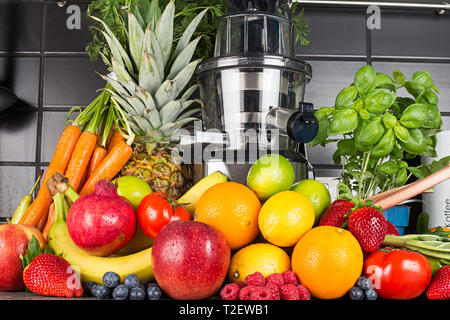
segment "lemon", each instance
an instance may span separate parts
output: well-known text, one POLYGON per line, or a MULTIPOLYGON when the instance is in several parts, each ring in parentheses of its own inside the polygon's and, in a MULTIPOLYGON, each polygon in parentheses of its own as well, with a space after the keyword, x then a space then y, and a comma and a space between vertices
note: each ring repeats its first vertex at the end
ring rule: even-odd
POLYGON ((269 243, 256 243, 246 246, 235 253, 231 260, 228 277, 231 282, 241 282, 245 281, 245 277, 255 272, 260 272, 266 277, 271 274, 276 273, 281 273, 290 269, 290 259, 287 253, 282 249, 269 243))
POLYGON ((315 216, 313 207, 310 201, 304 196, 294 191, 283 191, 271 197, 265 202, 260 211, 258 218, 258 224, 261 232, 265 239, 271 243, 281 247, 287 247, 295 245, 302 235, 311 229, 314 223, 315 216))
POLYGON ((256 194, 261 201, 265 201, 271 196, 281 191, 290 190, 295 179, 295 173, 292 164, 284 157, 278 154, 268 154, 258 159, 251 167, 248 173, 247 180, 247 186, 256 193, 256 194))
POLYGON ((299 193, 309 199, 314 208, 315 220, 316 224, 319 221, 322 215, 325 211, 331 204, 331 197, 329 191, 324 184, 319 181, 312 179, 305 179, 295 184, 291 189, 291 190, 299 193))

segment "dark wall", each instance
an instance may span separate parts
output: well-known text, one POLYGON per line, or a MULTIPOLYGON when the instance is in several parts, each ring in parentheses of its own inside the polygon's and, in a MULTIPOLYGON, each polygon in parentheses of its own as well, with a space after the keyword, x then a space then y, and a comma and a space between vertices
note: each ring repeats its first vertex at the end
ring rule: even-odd
MULTIPOLYGON (((95 72, 106 73, 102 61, 91 62, 84 50, 85 44, 90 41, 88 26, 89 22, 85 15, 88 1, 70 1, 60 8, 55 1, 31 0, 0 0, 0 84, 13 90, 19 96, 19 101, 13 109, 0 115, 0 217, 11 216, 22 196, 28 192, 40 170, 48 164, 64 125, 67 112, 72 106, 86 106, 96 95, 96 91, 105 85, 95 72), (66 28, 67 10, 70 5, 77 5, 81 10, 81 30, 66 28)), ((307 100, 314 103, 316 107, 333 105, 336 94, 345 86, 350 84, 357 68, 369 62, 379 71, 390 73, 396 69, 402 69, 408 77, 415 71, 426 69, 430 72, 440 91, 440 107, 443 114, 445 128, 450 130, 450 12, 440 16, 428 11, 382 11, 381 30, 367 31, 365 9, 307 8, 305 12, 311 25, 310 46, 297 48, 298 57, 311 63, 313 70, 313 78, 307 89, 307 100)), ((333 146, 309 148, 308 157, 318 169, 319 176, 339 176, 339 168, 332 164, 333 146)))

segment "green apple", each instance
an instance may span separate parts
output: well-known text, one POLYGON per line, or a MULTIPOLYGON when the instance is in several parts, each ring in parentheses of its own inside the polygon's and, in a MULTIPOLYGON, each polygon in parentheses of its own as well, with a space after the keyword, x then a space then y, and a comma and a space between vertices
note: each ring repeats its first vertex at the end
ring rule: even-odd
POLYGON ((139 204, 144 197, 152 192, 150 186, 143 180, 139 178, 132 176, 123 176, 118 178, 113 181, 114 185, 116 185, 118 195, 122 196, 129 200, 132 204, 135 210, 136 210, 139 204))

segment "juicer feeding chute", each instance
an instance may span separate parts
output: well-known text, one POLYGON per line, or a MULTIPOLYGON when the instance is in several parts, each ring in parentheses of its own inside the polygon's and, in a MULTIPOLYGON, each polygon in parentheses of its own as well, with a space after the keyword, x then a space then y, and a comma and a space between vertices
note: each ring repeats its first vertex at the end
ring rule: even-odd
POLYGON ((298 180, 307 177, 307 167, 306 152, 304 144, 312 140, 318 132, 318 122, 311 104, 304 103, 306 84, 310 81, 312 74, 310 65, 294 58, 293 23, 289 18, 290 2, 286 0, 272 0, 236 1, 228 0, 227 4, 231 13, 221 17, 216 38, 215 57, 200 64, 196 75, 204 108, 202 115, 202 132, 197 132, 196 137, 203 137, 200 142, 222 155, 232 153, 234 157, 219 156, 212 159, 203 159, 202 163, 194 164, 194 174, 198 177, 204 176, 218 169, 229 175, 233 180, 245 183, 246 174, 243 174, 258 157, 267 153, 279 153, 285 155, 293 164, 298 180), (207 140, 214 135, 220 139, 207 140))

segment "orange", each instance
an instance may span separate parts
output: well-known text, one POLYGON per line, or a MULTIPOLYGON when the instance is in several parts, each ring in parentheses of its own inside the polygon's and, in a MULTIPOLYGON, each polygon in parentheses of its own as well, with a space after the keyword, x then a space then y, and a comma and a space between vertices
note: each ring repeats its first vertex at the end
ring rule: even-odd
POLYGON ((196 220, 212 226, 223 232, 231 249, 238 249, 252 242, 256 237, 259 231, 258 226, 258 216, 261 206, 260 202, 255 193, 245 186, 235 182, 224 182, 207 189, 199 199, 195 210, 196 220))
POLYGON ((247 246, 241 249, 232 257, 228 275, 230 281, 235 282, 241 282, 245 281, 245 277, 255 272, 260 272, 266 277, 274 273, 282 273, 285 271, 290 270, 290 259, 287 253, 282 249, 269 243, 256 243, 247 246))
POLYGON ((311 229, 314 223, 315 216, 313 207, 310 201, 304 196, 294 191, 282 191, 270 197, 263 205, 259 213, 258 222, 261 232, 265 239, 275 245, 282 247, 289 247, 295 245, 302 235, 311 229))
POLYGON ((297 243, 292 254, 292 269, 297 275, 302 284, 306 286, 314 297, 321 299, 335 299, 344 296, 354 285, 361 274, 363 266, 363 252, 356 238, 347 230, 340 228, 328 226, 320 226, 310 230, 297 243))

